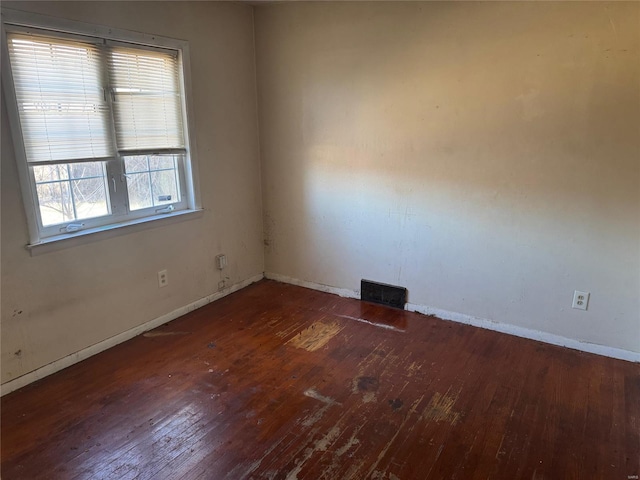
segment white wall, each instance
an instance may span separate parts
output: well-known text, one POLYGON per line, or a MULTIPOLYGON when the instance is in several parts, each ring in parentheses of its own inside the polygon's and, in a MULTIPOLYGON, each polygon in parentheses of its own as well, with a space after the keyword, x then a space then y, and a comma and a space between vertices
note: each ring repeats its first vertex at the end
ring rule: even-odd
POLYGON ((410 302, 640 353, 640 100, 639 3, 516 2, 440 3, 327 3, 259 5, 256 9, 257 66, 267 272, 357 291, 361 277, 408 287, 410 302), (592 292, 588 312, 570 309, 574 288, 592 292))
POLYGON ((114 27, 188 40, 190 44, 197 148, 204 213, 201 217, 168 225, 150 227, 136 232, 32 257, 24 247, 28 242, 27 226, 19 188, 14 156, 4 103, 2 109, 1 285, 2 295, 2 383, 179 308, 217 291, 221 276, 214 263, 215 254, 224 253, 228 256, 227 285, 232 285, 263 272, 262 228, 252 8, 241 4, 193 2, 3 2, 3 6, 114 27), (170 285, 158 290, 156 272, 168 268, 170 285))

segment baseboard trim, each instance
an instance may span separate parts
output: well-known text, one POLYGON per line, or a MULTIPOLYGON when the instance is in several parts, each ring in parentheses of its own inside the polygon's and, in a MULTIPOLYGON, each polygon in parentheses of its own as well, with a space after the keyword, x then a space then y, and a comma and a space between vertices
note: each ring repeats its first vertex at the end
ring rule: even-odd
MULTIPOLYGON (((546 343, 571 349, 636 363, 640 363, 640 353, 617 348, 577 340, 545 332, 493 321, 465 314, 445 310, 419 304, 407 303, 406 310, 427 315, 432 315, 440 319, 469 325, 546 343)), ((270 272, 265 272, 265 278, 300 286, 349 298, 360 298, 359 291, 334 287, 298 279, 270 272)))
POLYGON ((360 299, 360 292, 348 289, 334 287, 298 279, 278 274, 277 273, 265 272, 265 278, 280 282, 304 287, 328 293, 335 294, 342 297, 360 299))
POLYGON ((61 370, 148 331, 222 298, 264 278, 264 274, 259 274, 188 304, 147 322, 62 358, 5 383, 0 386, 0 396, 5 395, 36 381, 61 370))
POLYGON ((407 303, 406 310, 434 316, 444 320, 452 321, 502 333, 581 351, 636 363, 640 362, 640 353, 612 347, 577 340, 550 333, 493 321, 468 315, 416 304, 407 303))

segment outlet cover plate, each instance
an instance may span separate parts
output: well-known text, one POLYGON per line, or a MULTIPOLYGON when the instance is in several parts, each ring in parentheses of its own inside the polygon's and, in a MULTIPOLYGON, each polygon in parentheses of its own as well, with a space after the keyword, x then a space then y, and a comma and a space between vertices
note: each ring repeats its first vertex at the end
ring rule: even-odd
POLYGON ((576 290, 574 293, 572 307, 574 309, 587 310, 589 301, 590 293, 576 290))
POLYGON ((168 284, 168 271, 166 270, 160 270, 162 271, 158 271, 158 287, 161 288, 166 287, 168 284))

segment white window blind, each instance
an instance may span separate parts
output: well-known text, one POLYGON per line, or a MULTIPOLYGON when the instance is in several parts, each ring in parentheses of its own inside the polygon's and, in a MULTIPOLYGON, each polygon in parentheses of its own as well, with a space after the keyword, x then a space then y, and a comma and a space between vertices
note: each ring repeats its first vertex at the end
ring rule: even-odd
POLYGON ((118 150, 122 153, 137 151, 183 150, 185 146, 183 131, 181 97, 179 79, 179 63, 176 52, 164 52, 121 47, 112 47, 109 52, 110 85, 113 98, 116 134, 118 150))
POLYGON ((60 161, 78 161, 109 157, 114 153, 109 129, 109 110, 103 87, 101 68, 103 54, 99 46, 93 44, 19 33, 8 33, 8 45, 27 162, 60 161))

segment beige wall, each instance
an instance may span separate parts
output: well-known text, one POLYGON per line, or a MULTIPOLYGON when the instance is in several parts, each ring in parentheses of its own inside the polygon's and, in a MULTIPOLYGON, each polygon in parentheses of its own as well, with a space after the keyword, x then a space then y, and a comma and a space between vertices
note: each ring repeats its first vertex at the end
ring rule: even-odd
POLYGON ((256 8, 257 66, 267 272, 357 291, 361 277, 409 287, 410 302, 631 351, 640 352, 640 16, 639 3, 510 2, 492 3, 366 3, 264 4, 256 8), (587 312, 570 309, 574 289, 591 291, 591 305, 587 312))
POLYGON ((215 254, 227 253, 229 264, 225 272, 229 286, 263 272, 262 228, 252 9, 248 5, 198 2, 87 2, 15 3, 3 2, 3 6, 190 41, 197 149, 204 214, 199 218, 144 230, 32 257, 24 247, 29 239, 4 105, 2 109, 2 223, 1 227, 2 323, 2 383, 197 300, 218 290, 220 275, 214 264, 215 254), (170 285, 158 290, 156 271, 168 268, 170 285))

